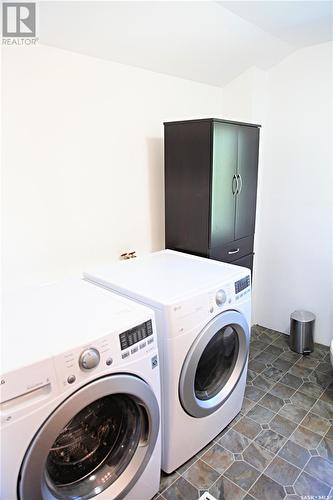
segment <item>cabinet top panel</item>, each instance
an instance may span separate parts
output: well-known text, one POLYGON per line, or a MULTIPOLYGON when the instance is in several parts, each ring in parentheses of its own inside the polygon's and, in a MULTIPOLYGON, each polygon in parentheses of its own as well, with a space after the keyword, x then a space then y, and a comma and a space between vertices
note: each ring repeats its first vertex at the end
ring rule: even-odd
POLYGON ((248 126, 260 128, 262 126, 259 124, 257 124, 242 122, 235 121, 216 118, 207 118, 203 119, 199 119, 183 120, 178 121, 164 122, 164 125, 183 124, 187 123, 204 122, 215 122, 233 124, 243 126, 248 126))

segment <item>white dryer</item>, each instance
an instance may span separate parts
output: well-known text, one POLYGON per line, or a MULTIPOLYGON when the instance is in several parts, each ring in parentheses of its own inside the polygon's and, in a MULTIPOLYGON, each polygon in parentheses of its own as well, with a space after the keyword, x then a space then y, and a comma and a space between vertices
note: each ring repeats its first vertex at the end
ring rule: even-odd
POLYGON ((149 309, 78 279, 71 279, 63 282, 44 286, 9 297, 4 301, 3 320, 1 395, 1 497, 6 500, 103 499, 149 500, 158 492, 160 477, 160 389, 159 364, 153 311, 149 309))
POLYGON ((169 474, 194 455, 219 433, 237 415, 241 408, 245 389, 250 335, 251 299, 250 271, 244 268, 168 250, 164 250, 144 257, 113 264, 85 273, 85 278, 99 285, 153 307, 155 311, 161 363, 162 397, 162 469, 169 474))

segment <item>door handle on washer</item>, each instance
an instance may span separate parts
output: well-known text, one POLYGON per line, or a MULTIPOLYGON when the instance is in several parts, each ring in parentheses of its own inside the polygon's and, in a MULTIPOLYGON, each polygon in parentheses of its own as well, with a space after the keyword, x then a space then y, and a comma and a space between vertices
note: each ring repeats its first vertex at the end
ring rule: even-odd
POLYGON ((236 194, 240 194, 242 189, 243 184, 242 179, 240 174, 237 174, 236 178, 237 180, 237 190, 236 194))
POLYGON ((237 194, 238 188, 238 179, 236 174, 234 174, 232 180, 232 194, 235 195, 237 194), (234 188, 234 181, 236 181, 236 185, 234 190, 234 188))

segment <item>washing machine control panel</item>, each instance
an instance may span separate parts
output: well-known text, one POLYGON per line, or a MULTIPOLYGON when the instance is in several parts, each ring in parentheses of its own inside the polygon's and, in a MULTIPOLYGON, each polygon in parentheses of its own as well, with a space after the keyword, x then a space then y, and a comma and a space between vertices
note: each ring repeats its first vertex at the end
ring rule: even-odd
POLYGON ((235 293, 236 295, 240 293, 244 290, 248 288, 250 285, 250 277, 249 275, 235 282, 235 293))
POLYGON ((60 388, 66 390, 90 379, 98 374, 109 373, 110 367, 120 369, 126 363, 145 357, 154 350, 156 350, 156 346, 155 332, 152 320, 143 321, 144 316, 141 323, 135 324, 131 329, 111 332, 103 337, 98 338, 90 344, 82 346, 59 355, 55 359, 58 383, 60 388))

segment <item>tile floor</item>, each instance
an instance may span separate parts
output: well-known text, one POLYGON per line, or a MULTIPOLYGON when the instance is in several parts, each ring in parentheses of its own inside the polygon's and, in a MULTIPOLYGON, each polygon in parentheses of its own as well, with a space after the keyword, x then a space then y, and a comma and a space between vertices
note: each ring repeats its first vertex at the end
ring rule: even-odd
POLYGON ((209 491, 216 499, 223 500, 257 499, 262 500, 313 498, 333 498, 333 370, 330 363, 328 347, 316 344, 314 352, 306 358, 291 351, 288 346, 288 336, 259 326, 253 326, 249 366, 244 402, 241 412, 226 429, 194 457, 169 476, 162 474, 158 500, 197 500, 204 491, 209 491))

